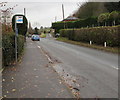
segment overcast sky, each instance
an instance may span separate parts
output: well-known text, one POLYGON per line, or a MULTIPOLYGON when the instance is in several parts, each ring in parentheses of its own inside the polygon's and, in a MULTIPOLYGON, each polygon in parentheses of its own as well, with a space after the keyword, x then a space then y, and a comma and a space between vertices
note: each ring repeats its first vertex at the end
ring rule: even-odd
MULTIPOLYGON (((78 9, 78 5, 76 5, 80 2, 78 1, 79 2, 75 1, 76 2, 71 1, 73 2, 9 2, 7 3, 7 7, 12 7, 17 4, 18 6, 15 7, 13 11, 14 14, 23 14, 23 9, 26 8, 26 16, 29 22, 30 21, 32 25, 32 27, 36 27, 36 25, 39 29, 41 27, 39 26, 50 27, 51 27, 51 23, 54 22, 55 22, 55 16, 57 21, 61 21, 63 19, 62 10, 62 4, 64 4, 64 6, 65 18, 72 14, 78 9)), ((83 2, 83 0, 82 0, 82 4, 83 2)))
MULTIPOLYGON (((62 16, 62 4, 64 4, 64 6, 65 18, 72 14, 78 9, 78 5, 76 4, 80 3, 81 4, 85 2, 90 1, 90 0, 4 0, 5 1, 3 2, 8 1, 7 6, 8 7, 12 7, 17 4, 18 6, 14 8, 13 13, 16 14, 23 14, 23 9, 26 8, 26 16, 28 20, 29 21, 30 21, 33 27, 34 27, 38 26, 36 27, 40 28, 40 26, 49 27, 51 27, 51 23, 54 22, 55 22, 55 16, 57 20, 57 21, 61 21, 63 19, 62 16)), ((109 0, 101 0, 104 1, 111 1, 109 0)), ((92 0, 93 1, 98 1, 96 0, 92 0)), ((110 0, 113 1, 117 1, 115 0, 110 0)), ((1 2, 1 0, 0 1, 1 3, 3 0, 1 2)))

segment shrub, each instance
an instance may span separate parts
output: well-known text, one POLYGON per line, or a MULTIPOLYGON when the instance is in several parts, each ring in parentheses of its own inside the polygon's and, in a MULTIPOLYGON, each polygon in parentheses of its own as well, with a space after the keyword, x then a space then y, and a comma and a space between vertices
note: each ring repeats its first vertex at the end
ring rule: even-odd
POLYGON ((52 28, 55 29, 55 33, 59 33, 60 28, 61 29, 62 29, 66 28, 64 29, 75 28, 88 27, 98 26, 97 19, 97 17, 93 17, 95 16, 84 19, 80 19, 76 21, 70 21, 62 22, 64 21, 53 23, 52 24, 52 28))
POLYGON ((59 30, 62 29, 76 28, 89 27, 103 26, 107 26, 120 25, 120 12, 114 11, 110 13, 103 13, 98 16, 99 17, 95 16, 89 17, 84 19, 80 19, 76 21, 72 21, 62 22, 64 21, 52 23, 52 28, 55 29, 55 33, 59 33, 59 30), (114 21, 114 25, 113 23, 114 21))
POLYGON ((90 17, 85 19, 81 19, 75 22, 75 28, 87 27, 91 27, 95 26, 93 27, 98 26, 97 19, 97 17, 93 16, 94 17, 90 17))
MULTIPOLYGON (((3 60, 3 66, 6 66, 11 64, 15 59, 15 35, 13 34, 3 34, 2 37, 2 50, 3 56, 2 54, 3 58, 2 57, 3 60)), ((24 46, 24 37, 20 35, 18 37, 18 42, 17 40, 18 46, 18 56, 20 56, 23 50, 24 46)))
POLYGON ((86 42, 92 41, 93 42, 96 44, 101 45, 103 45, 104 42, 107 42, 107 45, 112 46, 120 46, 118 35, 118 30, 120 27, 120 26, 116 26, 112 27, 108 26, 110 27, 99 27, 89 28, 73 29, 65 29, 60 31, 61 37, 67 37, 68 39, 77 41, 86 42))

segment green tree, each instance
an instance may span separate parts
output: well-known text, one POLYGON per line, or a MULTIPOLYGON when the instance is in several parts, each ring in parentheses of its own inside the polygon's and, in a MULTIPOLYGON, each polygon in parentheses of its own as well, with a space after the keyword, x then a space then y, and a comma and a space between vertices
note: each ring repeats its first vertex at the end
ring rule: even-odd
POLYGON ((108 12, 104 5, 104 2, 87 2, 79 6, 78 10, 74 13, 75 16, 81 19, 83 19, 93 16, 98 16, 102 13, 104 13, 108 12))
POLYGON ((105 23, 105 27, 106 25, 106 23, 108 19, 109 19, 109 13, 103 13, 99 15, 98 18, 98 22, 103 23, 105 23))
POLYGON ((106 2, 105 5, 106 9, 110 12, 115 11, 120 11, 120 1, 118 2, 106 2))
POLYGON ((113 25, 116 25, 116 20, 119 19, 119 13, 116 11, 112 11, 114 12, 111 12, 109 17, 112 21, 113 19, 113 25))
POLYGON ((36 26, 34 29, 35 33, 33 34, 38 34, 39 33, 38 30, 39 30, 36 26))

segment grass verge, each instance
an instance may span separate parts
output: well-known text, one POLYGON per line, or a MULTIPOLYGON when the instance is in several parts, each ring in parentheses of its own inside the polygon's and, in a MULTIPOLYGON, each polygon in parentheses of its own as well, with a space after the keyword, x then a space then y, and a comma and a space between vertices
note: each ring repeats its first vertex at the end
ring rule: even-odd
POLYGON ((66 38, 60 37, 56 39, 56 40, 68 43, 81 46, 92 48, 99 50, 100 50, 113 53, 117 53, 118 55, 119 51, 118 47, 106 47, 98 45, 93 44, 91 45, 87 43, 78 42, 76 41, 69 40, 66 38))
POLYGON ((46 34, 43 33, 39 36, 42 38, 46 38, 46 34))

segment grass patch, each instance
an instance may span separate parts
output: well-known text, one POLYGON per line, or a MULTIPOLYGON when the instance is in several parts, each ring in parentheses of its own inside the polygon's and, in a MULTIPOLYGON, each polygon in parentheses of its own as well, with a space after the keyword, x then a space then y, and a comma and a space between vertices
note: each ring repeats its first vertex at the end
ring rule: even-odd
POLYGON ((46 38, 46 34, 43 33, 39 36, 42 38, 46 38))
POLYGON ((56 39, 56 40, 68 43, 81 46, 92 48, 99 50, 105 51, 113 53, 119 53, 119 51, 118 47, 104 47, 100 45, 96 45, 94 44, 90 45, 89 43, 84 43, 75 41, 69 40, 66 38, 60 37, 56 39))

